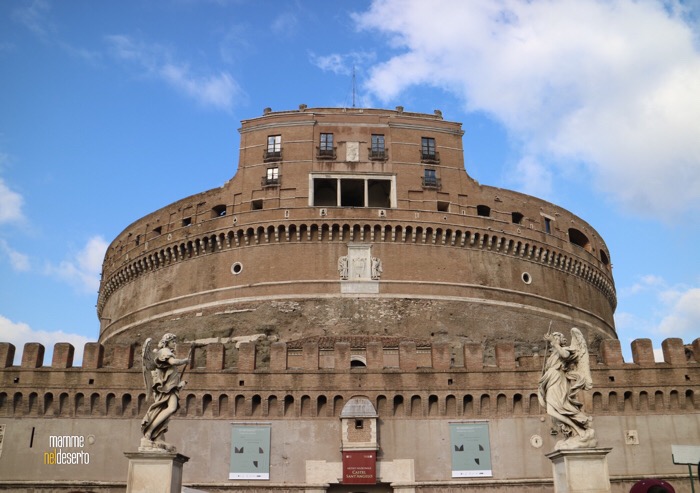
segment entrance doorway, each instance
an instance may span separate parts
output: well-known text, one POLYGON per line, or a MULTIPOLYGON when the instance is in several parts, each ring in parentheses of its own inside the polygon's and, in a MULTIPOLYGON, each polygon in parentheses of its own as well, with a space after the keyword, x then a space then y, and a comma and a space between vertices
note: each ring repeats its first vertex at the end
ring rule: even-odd
POLYGON ((393 488, 389 484, 383 483, 375 485, 343 485, 337 484, 328 486, 327 493, 393 493, 393 488))

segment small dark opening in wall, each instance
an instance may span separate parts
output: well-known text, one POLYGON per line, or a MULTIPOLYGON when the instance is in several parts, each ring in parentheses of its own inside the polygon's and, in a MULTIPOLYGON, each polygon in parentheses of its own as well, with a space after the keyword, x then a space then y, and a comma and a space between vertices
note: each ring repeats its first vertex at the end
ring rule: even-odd
POLYGON ((212 218, 221 217, 226 215, 227 210, 226 205, 221 204, 223 205, 218 205, 212 208, 212 218))
POLYGON ((263 200, 261 199, 257 199, 259 200, 253 200, 251 203, 251 210, 262 210, 263 208, 263 200))
POLYGON ((364 207, 365 198, 364 195, 364 180, 350 179, 343 179, 341 182, 341 206, 346 207, 364 207))
POLYGON ((94 383, 94 379, 90 378, 88 381, 89 386, 90 385, 93 385, 94 383))
POLYGON ((154 236, 155 235, 160 235, 162 232, 162 226, 160 226, 153 229, 154 236))
POLYGON ((15 382, 15 384, 20 382, 20 378, 18 377, 14 377, 13 382, 14 384, 15 382))
POLYGON ((356 419, 355 422, 355 429, 363 429, 363 420, 359 419, 356 419))
POLYGON ((138 246, 140 243, 141 239, 141 235, 137 235, 135 240, 135 244, 138 246))
POLYGON ((574 228, 569 228, 568 233, 570 242, 579 246, 588 252, 592 252, 592 246, 587 236, 582 232, 574 228))
POLYGON ((448 385, 453 385, 453 379, 449 378, 451 379, 448 379, 448 385))
POLYGON ((544 223, 545 231, 547 234, 551 234, 551 222, 552 220, 550 218, 544 217, 544 223))
POLYGON ((522 213, 516 212, 512 212, 512 223, 517 224, 522 224, 522 221, 524 217, 522 213))
POLYGON ((602 251, 601 249, 600 253, 601 261, 604 265, 608 266, 610 262, 609 263, 609 258, 605 251, 602 251))
POLYGON ((484 205, 478 205, 477 208, 477 214, 480 216, 485 217, 489 217, 491 209, 488 206, 484 205))
POLYGON ((609 380, 610 382, 614 382, 615 381, 615 377, 613 376, 609 376, 609 380))
POLYGON ((239 380, 239 386, 244 386, 244 380, 239 380))
POLYGON ((351 368, 366 367, 366 364, 362 361, 357 359, 353 359, 350 363, 351 364, 351 368))
POLYGON ((449 212, 449 207, 450 203, 445 201, 438 201, 437 204, 437 211, 442 212, 449 212))
POLYGON ((690 381, 690 377, 689 375, 685 375, 685 379, 686 381, 690 381))
POLYGON ((192 223, 192 218, 190 217, 186 217, 188 218, 183 218, 182 222, 182 226, 185 227, 190 226, 192 223))

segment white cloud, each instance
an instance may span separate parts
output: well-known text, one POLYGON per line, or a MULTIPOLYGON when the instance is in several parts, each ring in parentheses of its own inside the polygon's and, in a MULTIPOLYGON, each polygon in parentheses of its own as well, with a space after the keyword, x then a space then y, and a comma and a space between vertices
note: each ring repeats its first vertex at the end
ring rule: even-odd
POLYGON ((361 67, 373 62, 377 56, 372 52, 351 52, 349 53, 334 53, 327 55, 317 55, 314 53, 310 53, 309 56, 311 63, 324 71, 332 72, 337 75, 343 75, 347 76, 351 75, 353 71, 353 67, 361 67))
POLYGON ((366 84, 384 102, 397 98, 412 85, 429 85, 447 90, 462 98, 466 111, 483 111, 502 123, 542 165, 551 166, 585 165, 594 179, 594 186, 629 210, 664 218, 700 208, 700 140, 697 136, 697 123, 700 119, 700 55, 695 43, 697 36, 679 4, 657 1, 612 0, 604 2, 493 0, 460 1, 376 0, 367 11, 354 17, 360 28, 379 31, 389 36, 391 45, 402 52, 374 67, 366 84))
POLYGON ((29 258, 27 255, 17 251, 10 247, 9 245, 4 239, 0 239, 0 251, 6 254, 8 258, 13 269, 17 271, 29 271, 31 267, 30 265, 29 258))
POLYGON ((689 335, 692 338, 698 337, 700 333, 700 288, 691 288, 683 292, 675 292, 672 297, 666 299, 670 302, 669 313, 660 322, 658 326, 658 331, 662 334, 681 338, 685 335, 689 335))
POLYGON ((53 28, 48 20, 48 16, 50 9, 49 3, 45 0, 33 0, 29 2, 25 2, 22 6, 15 9, 12 14, 12 19, 17 22, 23 25, 37 36, 44 38, 53 28))
POLYGON ((224 110, 231 110, 236 99, 242 97, 242 91, 233 77, 228 72, 200 75, 194 74, 187 63, 172 60, 168 50, 158 45, 149 45, 133 40, 130 36, 120 35, 111 35, 106 37, 115 57, 134 63, 150 77, 155 77, 165 82, 171 87, 202 105, 224 110))
POLYGON ((18 365, 21 361, 21 357, 24 344, 30 342, 38 342, 45 346, 45 352, 44 365, 47 366, 51 364, 51 360, 54 344, 61 342, 67 342, 73 345, 75 349, 74 360, 74 365, 80 365, 82 361, 84 344, 91 341, 87 338, 77 334, 68 333, 61 331, 49 331, 35 330, 25 323, 19 322, 14 322, 0 314, 0 341, 4 342, 8 342, 16 346, 16 350, 14 362, 18 365))
POLYGON ((6 223, 19 222, 24 220, 22 209, 24 203, 24 199, 22 195, 10 189, 1 177, 0 180, 0 224, 6 223))
POLYGON ((46 268, 46 274, 56 277, 69 283, 84 292, 93 293, 99 289, 100 276, 102 263, 108 244, 101 236, 94 236, 88 240, 84 248, 71 258, 63 261, 57 266, 49 264, 46 268))

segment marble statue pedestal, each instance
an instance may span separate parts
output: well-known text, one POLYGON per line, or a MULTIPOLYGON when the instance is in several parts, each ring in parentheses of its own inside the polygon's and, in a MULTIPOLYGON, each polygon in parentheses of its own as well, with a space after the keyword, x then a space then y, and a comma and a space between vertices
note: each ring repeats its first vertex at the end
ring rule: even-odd
POLYGON ((124 452, 129 460, 129 464, 126 493, 181 493, 182 487, 182 471, 184 463, 190 458, 175 452, 124 452))
POLYGON ((585 449, 557 450, 545 455, 553 462, 554 488, 555 493, 610 493, 611 489, 607 459, 607 455, 613 448, 583 448, 585 449))

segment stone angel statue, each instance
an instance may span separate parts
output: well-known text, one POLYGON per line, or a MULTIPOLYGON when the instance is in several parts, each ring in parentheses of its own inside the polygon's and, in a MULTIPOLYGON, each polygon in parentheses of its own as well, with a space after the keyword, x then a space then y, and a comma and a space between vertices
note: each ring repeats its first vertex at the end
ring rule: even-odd
POLYGON ((589 355, 585 338, 579 329, 571 328, 571 344, 567 346, 567 341, 563 333, 555 332, 544 336, 551 351, 545 362, 543 373, 539 381, 538 396, 540 404, 552 418, 554 424, 559 426, 565 437, 555 445, 555 450, 566 449, 593 448, 598 444, 594 429, 591 427, 592 417, 582 412, 583 404, 576 396, 582 390, 590 390, 592 386, 589 355))
POLYGON ((151 337, 146 340, 142 349, 142 367, 147 393, 154 399, 141 422, 141 427, 144 437, 141 444, 141 448, 152 449, 163 449, 169 451, 174 451, 174 447, 164 442, 164 434, 167 430, 169 420, 179 407, 179 391, 185 385, 179 367, 184 367, 190 360, 192 348, 187 358, 181 359, 176 358, 176 352, 177 337, 173 334, 167 333, 161 339, 156 350, 151 348, 151 337))

